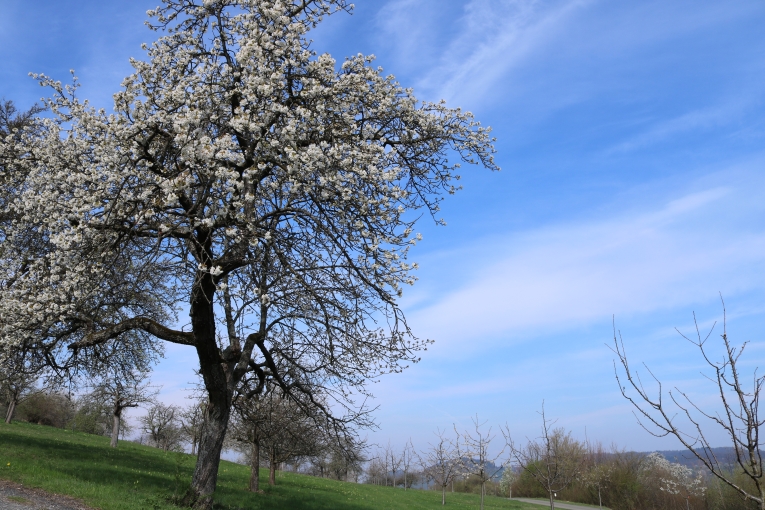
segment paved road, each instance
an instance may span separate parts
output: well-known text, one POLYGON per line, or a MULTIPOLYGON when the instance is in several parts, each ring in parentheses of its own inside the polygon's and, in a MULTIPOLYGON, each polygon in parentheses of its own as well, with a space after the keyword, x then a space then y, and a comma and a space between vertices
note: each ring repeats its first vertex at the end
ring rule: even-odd
MULTIPOLYGON (((555 509, 570 510, 593 510, 594 507, 588 506, 584 506, 567 503, 561 503, 555 502, 555 509)), ((536 504, 542 506, 546 508, 550 508, 549 502, 536 499, 518 498, 512 498, 513 500, 527 503, 536 504)))

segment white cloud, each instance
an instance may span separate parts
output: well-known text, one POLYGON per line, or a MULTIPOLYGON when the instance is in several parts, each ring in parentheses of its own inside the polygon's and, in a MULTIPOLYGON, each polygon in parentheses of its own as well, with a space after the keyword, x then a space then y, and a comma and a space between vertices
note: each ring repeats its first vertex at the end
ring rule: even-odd
MULTIPOLYGON (((553 226, 529 232, 508 235, 505 239, 479 243, 482 250, 496 254, 493 261, 474 273, 469 283, 409 315, 410 323, 421 336, 436 339, 442 353, 451 352, 453 346, 480 345, 479 339, 518 339, 604 320, 613 314, 624 315, 690 305, 713 298, 721 291, 727 296, 764 286, 761 274, 765 251, 765 232, 759 219, 763 213, 761 198, 765 190, 765 182, 751 176, 742 183, 713 186, 700 191, 686 193, 653 209, 624 214, 615 218, 553 226)), ((465 254, 453 262, 453 271, 464 266, 465 254)))
POLYGON ((747 110, 751 110, 753 105, 760 101, 756 94, 743 93, 739 91, 736 98, 715 106, 694 110, 672 118, 664 119, 649 126, 642 132, 619 144, 607 152, 625 152, 664 142, 677 136, 694 131, 707 131, 724 126, 745 114, 747 110))
POLYGON ((586 0, 573 0, 562 2, 554 2, 552 6, 533 0, 508 0, 500 2, 485 0, 473 0, 467 6, 461 23, 464 28, 461 34, 444 51, 441 65, 436 67, 420 84, 423 88, 436 91, 433 95, 458 104, 467 100, 473 104, 492 87, 512 68, 522 63, 554 36, 576 11, 593 2, 586 0))

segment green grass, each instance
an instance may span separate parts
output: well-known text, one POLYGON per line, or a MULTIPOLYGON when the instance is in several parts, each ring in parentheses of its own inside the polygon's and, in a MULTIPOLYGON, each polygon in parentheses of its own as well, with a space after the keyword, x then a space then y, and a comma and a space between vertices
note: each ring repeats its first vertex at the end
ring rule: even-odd
MULTIPOLYGON (((86 504, 104 510, 177 509, 169 501, 174 494, 181 494, 189 483, 196 458, 189 455, 169 452, 122 441, 117 449, 110 448, 108 438, 24 423, 0 424, 0 478, 80 499, 86 504)), ((432 509, 441 508, 441 494, 435 491, 406 490, 341 482, 290 473, 278 473, 276 487, 266 485, 267 472, 261 471, 261 486, 263 494, 248 493, 249 468, 222 460, 214 508, 221 510, 259 509, 278 510, 300 510, 432 509)), ((448 493, 446 509, 472 509, 480 507, 477 495, 448 493)), ((538 506, 487 496, 485 509, 538 510, 538 506)))

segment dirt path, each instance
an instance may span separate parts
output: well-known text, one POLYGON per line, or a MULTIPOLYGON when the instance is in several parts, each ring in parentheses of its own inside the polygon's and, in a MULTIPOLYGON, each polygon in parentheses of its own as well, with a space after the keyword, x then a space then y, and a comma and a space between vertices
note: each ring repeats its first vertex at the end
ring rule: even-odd
MULTIPOLYGON (((597 507, 587 506, 583 506, 567 503, 561 503, 555 502, 555 509, 568 510, 593 510, 597 507)), ((527 503, 536 504, 542 506, 546 508, 550 508, 550 504, 549 502, 536 499, 517 498, 513 498, 513 500, 522 502, 527 503)))
POLYGON ((24 487, 17 483, 4 480, 0 480, 0 509, 5 510, 95 510, 84 505, 75 499, 68 496, 48 493, 39 489, 35 489, 24 487))

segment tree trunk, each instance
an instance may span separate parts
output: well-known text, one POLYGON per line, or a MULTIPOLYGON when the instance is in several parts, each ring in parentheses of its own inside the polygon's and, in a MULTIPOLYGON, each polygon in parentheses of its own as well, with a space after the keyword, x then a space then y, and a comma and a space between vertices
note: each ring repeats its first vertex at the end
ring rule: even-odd
POLYGON ((229 398, 224 393, 219 392, 216 398, 210 393, 210 403, 204 425, 201 432, 196 466, 193 474, 191 486, 182 503, 196 510, 208 510, 212 508, 212 497, 216 486, 221 452, 230 414, 229 398))
POLYGON ((480 510, 483 510, 484 508, 484 502, 485 486, 485 482, 482 482, 481 487, 481 493, 480 506, 480 510))
POLYGON ((552 492, 549 492, 550 506, 551 510, 555 510, 554 497, 552 492))
POLYGON ((258 492, 259 488, 259 475, 260 453, 260 446, 258 440, 253 440, 252 447, 251 457, 250 461, 251 469, 251 475, 249 489, 252 492, 258 492))
POLYGON ((445 498, 446 486, 444 485, 442 485, 442 506, 446 505, 445 504, 445 498))
POLYGON ((15 410, 16 405, 16 401, 15 399, 11 399, 8 407, 5 419, 5 424, 10 424, 13 418, 15 410))
POLYGON ((269 485, 275 485, 275 478, 276 466, 277 464, 275 460, 275 449, 271 448, 270 452, 269 467, 269 482, 268 480, 269 485))
MULTIPOLYGON (((227 372, 217 343, 215 331, 215 317, 213 306, 215 286, 209 273, 199 273, 192 292, 190 315, 195 344, 200 364, 200 370, 208 396, 208 403, 200 436, 197 462, 192 478, 191 486, 181 502, 183 506, 191 507, 195 510, 212 510, 212 497, 216 487, 221 452, 229 420, 234 387, 235 383, 227 372)), ((200 239, 201 244, 209 247, 209 239, 200 239)))
POLYGON ((113 425, 112 429, 110 446, 113 448, 117 447, 120 426, 120 422, 121 416, 120 418, 121 410, 115 410, 113 414, 113 425))

